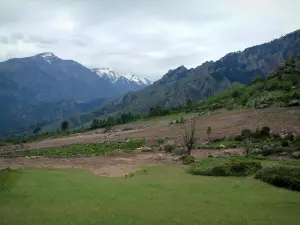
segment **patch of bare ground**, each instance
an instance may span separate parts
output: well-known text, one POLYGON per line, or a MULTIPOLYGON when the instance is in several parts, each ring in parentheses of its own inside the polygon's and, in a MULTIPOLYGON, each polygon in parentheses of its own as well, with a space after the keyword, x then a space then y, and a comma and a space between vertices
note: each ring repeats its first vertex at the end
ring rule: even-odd
MULTIPOLYGON (((183 166, 178 159, 179 158, 163 152, 152 152, 146 153, 134 152, 132 153, 123 153, 113 156, 85 157, 59 158, 33 157, 4 158, 0 158, 0 169, 7 168, 7 167, 16 169, 21 168, 82 168, 86 169, 100 176, 115 177, 124 177, 125 175, 140 169, 145 166, 158 165, 183 166)), ((230 149, 226 150, 193 150, 192 155, 197 158, 207 157, 210 155, 220 156, 227 152, 227 154, 236 155, 242 154, 242 149, 230 149)))
MULTIPOLYGON (((269 126, 273 132, 278 132, 282 129, 286 129, 300 136, 300 107, 290 108, 286 108, 270 107, 272 108, 260 109, 245 109, 221 112, 217 114, 212 115, 196 116, 196 132, 201 141, 207 138, 205 131, 209 125, 212 129, 211 138, 229 137, 240 133, 242 129, 246 128, 253 129, 264 126, 269 126)), ((20 147, 20 145, 14 146, 9 146, 9 148, 28 149, 34 149, 54 147, 78 143, 88 143, 103 142, 109 140, 124 140, 130 137, 145 137, 148 146, 154 143, 159 139, 163 137, 173 140, 181 141, 182 133, 185 128, 185 124, 178 124, 168 125, 167 122, 163 123, 156 122, 157 124, 150 126, 143 126, 143 121, 139 124, 132 124, 130 125, 133 130, 126 131, 122 131, 122 129, 125 125, 115 127, 113 131, 109 133, 101 133, 101 130, 90 131, 86 133, 76 135, 71 137, 67 137, 56 139, 50 139, 26 144, 20 147)))

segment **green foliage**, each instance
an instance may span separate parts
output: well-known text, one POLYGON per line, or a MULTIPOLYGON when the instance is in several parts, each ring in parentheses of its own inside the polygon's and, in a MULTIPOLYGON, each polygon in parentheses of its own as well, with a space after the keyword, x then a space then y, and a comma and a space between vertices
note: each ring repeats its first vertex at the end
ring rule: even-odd
POLYGON ((185 156, 181 157, 181 159, 184 165, 188 165, 194 163, 196 159, 195 158, 195 157, 188 155, 189 156, 185 156))
POLYGON ((247 176, 252 175, 262 168, 261 163, 255 161, 237 160, 232 160, 232 161, 217 165, 214 165, 210 167, 206 168, 201 166, 201 162, 197 165, 192 166, 188 171, 190 173, 194 175, 215 176, 247 176))
POLYGON ((62 131, 66 131, 67 130, 69 126, 69 122, 67 120, 63 120, 65 121, 62 121, 61 125, 61 129, 62 131))
POLYGON ((159 138, 157 142, 159 143, 157 144, 163 144, 165 140, 163 139, 165 138, 159 138))
POLYGON ((260 132, 261 136, 269 136, 270 134, 270 127, 266 126, 265 126, 261 128, 260 132))
POLYGON ((210 126, 209 126, 206 131, 206 133, 209 139, 210 139, 211 134, 212 130, 210 126))
POLYGON ((275 186, 287 188, 293 190, 295 190, 300 191, 300 168, 287 167, 281 166, 274 166, 272 167, 268 167, 264 168, 258 172, 255 176, 255 178, 271 184, 275 186))
POLYGON ((38 134, 41 130, 42 129, 38 126, 34 129, 33 133, 36 134, 38 134))
POLYGON ((171 112, 167 109, 164 109, 159 106, 155 106, 157 107, 151 108, 149 110, 148 117, 152 117, 161 116, 167 115, 171 112))
POLYGON ((130 113, 123 113, 119 116, 115 117, 110 116, 106 119, 101 120, 97 119, 95 119, 93 120, 91 125, 90 126, 90 130, 95 129, 101 128, 110 127, 120 124, 124 124, 140 119, 140 116, 138 115, 133 115, 129 112, 130 113))
POLYGON ((198 106, 198 111, 211 110, 215 110, 221 108, 225 108, 229 110, 236 108, 246 107, 259 109, 268 107, 272 105, 280 105, 287 106, 290 101, 300 98, 298 95, 300 89, 299 82, 300 78, 300 73, 299 68, 295 66, 295 63, 300 61, 299 59, 292 61, 288 61, 277 69, 273 74, 265 78, 258 76, 254 77, 253 82, 250 84, 245 86, 237 84, 233 84, 233 85, 223 92, 216 95, 204 101, 201 101, 198 106), (285 72, 290 69, 290 74, 285 72))
POLYGON ((146 140, 142 139, 133 139, 126 142, 114 142, 98 143, 80 144, 76 144, 68 145, 60 147, 53 148, 49 148, 33 150, 29 150, 17 152, 2 153, 0 156, 7 156, 12 157, 23 156, 21 157, 28 156, 33 156, 56 157, 67 157, 90 156, 96 156, 103 155, 114 151, 123 152, 121 151, 129 152, 134 151, 138 148, 144 146, 146 140))
POLYGON ((251 137, 251 130, 249 129, 243 129, 241 132, 241 136, 245 139, 251 137))
POLYGON ((184 123, 184 118, 181 114, 180 121, 180 123, 184 123))

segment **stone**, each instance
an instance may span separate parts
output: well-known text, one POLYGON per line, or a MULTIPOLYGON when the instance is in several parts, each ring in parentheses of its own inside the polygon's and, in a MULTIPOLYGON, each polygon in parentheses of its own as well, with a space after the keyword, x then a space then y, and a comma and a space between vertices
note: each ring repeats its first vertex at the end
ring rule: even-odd
POLYGON ((296 106, 300 106, 300 100, 293 100, 289 102, 288 105, 290 107, 296 106))
POLYGON ((172 155, 183 155, 187 154, 188 151, 187 148, 183 147, 177 147, 179 148, 175 148, 172 153, 172 155))
POLYGON ((165 159, 163 154, 159 154, 156 156, 156 160, 164 160, 165 159))
POLYGON ((153 151, 152 148, 145 146, 143 147, 137 148, 136 151, 141 152, 149 152, 153 151))
POLYGON ((292 158, 296 159, 300 159, 300 151, 297 151, 292 153, 292 158))

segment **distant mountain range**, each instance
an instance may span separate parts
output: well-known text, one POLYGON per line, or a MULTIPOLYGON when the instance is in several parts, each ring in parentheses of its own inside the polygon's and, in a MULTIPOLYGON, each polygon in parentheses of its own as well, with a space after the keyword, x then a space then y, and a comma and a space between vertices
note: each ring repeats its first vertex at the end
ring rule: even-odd
POLYGON ((1 108, 5 109, 0 111, 0 132, 10 132, 20 128, 45 121, 49 122, 61 118, 69 116, 76 112, 85 112, 100 106, 103 102, 117 97, 127 92, 139 90, 151 83, 146 79, 140 78, 132 74, 129 78, 119 74, 110 70, 110 73, 114 73, 120 77, 116 81, 109 79, 109 74, 99 73, 100 70, 90 69, 72 60, 63 60, 51 53, 42 53, 31 57, 21 58, 13 58, 0 63, 0 100, 1 108))
POLYGON ((110 68, 95 68, 90 70, 98 74, 101 78, 106 80, 115 85, 118 89, 119 90, 124 90, 124 92, 133 91, 135 91, 143 88, 151 84, 149 80, 145 78, 141 78, 131 73, 119 73, 114 71, 110 68))
POLYGON ((116 99, 106 103, 92 112, 83 114, 72 118, 74 126, 82 125, 96 117, 103 117, 109 115, 115 115, 121 112, 128 112, 144 114, 148 112, 151 107, 159 106, 167 108, 180 105, 185 104, 190 100, 194 102, 208 98, 228 88, 234 82, 239 82, 245 84, 250 83, 255 75, 266 76, 279 66, 281 62, 300 55, 300 29, 285 36, 267 43, 248 48, 243 51, 234 52, 226 55, 219 60, 206 62, 195 68, 188 69, 183 66, 170 70, 159 80, 139 91, 126 94, 116 99))

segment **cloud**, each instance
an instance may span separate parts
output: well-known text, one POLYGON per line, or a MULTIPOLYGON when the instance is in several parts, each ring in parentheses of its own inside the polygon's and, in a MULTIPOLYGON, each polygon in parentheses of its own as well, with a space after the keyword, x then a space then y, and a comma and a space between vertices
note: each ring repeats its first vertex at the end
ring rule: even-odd
POLYGON ((178 1, 170 0, 151 1, 133 0, 116 0, 112 1, 102 0, 54 0, 50 1, 38 0, 12 0, 0 2, 0 61, 13 57, 22 57, 44 52, 52 52, 59 57, 67 59, 73 59, 89 67, 110 67, 121 72, 132 72, 155 81, 170 69, 183 65, 190 67, 194 67, 208 60, 216 60, 229 52, 239 50, 274 39, 300 28, 300 15, 298 11, 300 4, 299 0, 266 0, 262 1, 216 0, 209 1, 193 0, 178 1))

